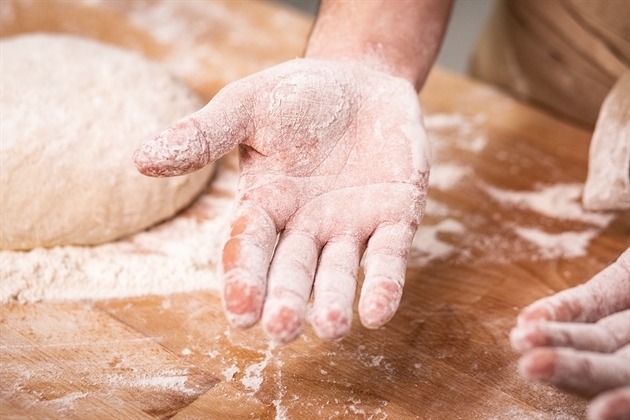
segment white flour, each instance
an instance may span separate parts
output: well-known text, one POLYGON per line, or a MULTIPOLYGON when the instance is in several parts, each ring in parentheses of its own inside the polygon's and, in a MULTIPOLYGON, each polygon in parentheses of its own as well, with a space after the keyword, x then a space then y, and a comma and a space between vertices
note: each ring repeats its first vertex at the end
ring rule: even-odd
POLYGON ((85 398, 88 396, 88 393, 83 393, 78 391, 76 392, 72 392, 62 397, 56 398, 49 400, 45 401, 46 405, 53 405, 59 410, 68 410, 73 409, 75 405, 75 401, 78 399, 85 398))
POLYGON ((484 131, 480 126, 486 119, 485 114, 479 114, 472 118, 467 117, 461 114, 449 114, 439 113, 437 114, 428 114, 424 116, 424 125, 429 134, 429 139, 434 152, 439 157, 442 150, 448 147, 455 147, 462 150, 474 153, 480 153, 486 146, 488 141, 484 131))
POLYGON ((602 228, 608 225, 615 217, 613 213, 588 212, 583 209, 580 200, 582 194, 583 184, 558 184, 542 186, 538 186, 536 191, 515 191, 503 190, 490 186, 486 186, 485 189, 495 200, 503 204, 528 209, 549 217, 577 221, 596 226, 602 228))
POLYGON ((482 125, 486 116, 480 114, 472 118, 459 114, 425 114, 424 121, 435 158, 429 181, 429 186, 441 191, 449 191, 461 186, 479 191, 479 201, 487 200, 483 193, 487 193, 497 206, 497 212, 491 215, 473 212, 464 213, 460 210, 435 199, 436 195, 429 193, 424 221, 419 227, 413 242, 408 262, 411 267, 424 266, 434 261, 455 258, 459 261, 470 261, 473 255, 476 260, 491 259, 497 261, 513 261, 525 259, 575 258, 586 255, 591 240, 615 218, 615 214, 584 211, 580 201, 583 185, 578 183, 553 183, 549 185, 540 185, 529 191, 516 191, 500 189, 480 181, 472 166, 463 165, 461 160, 453 160, 453 149, 476 154, 483 151, 487 142, 482 125), (558 223, 572 223, 570 231, 559 233, 547 232, 540 227, 558 223), (522 219, 523 213, 533 212, 541 216, 541 224, 534 226, 524 226, 522 219), (502 225, 500 231, 495 230, 502 225))
POLYGON ((425 215, 429 216, 438 217, 445 217, 449 215, 451 211, 449 207, 445 204, 438 201, 428 196, 427 198, 425 209, 425 215))
MULTIPOLYGON (((419 267, 448 258, 456 258, 461 262, 470 261, 473 255, 477 262, 486 259, 506 262, 527 259, 577 258, 587 255, 590 242, 615 219, 615 213, 597 213, 584 211, 580 202, 582 184, 556 184, 536 187, 535 191, 519 191, 503 190, 481 183, 482 190, 488 193, 502 212, 486 216, 472 212, 464 214, 459 210, 434 200, 428 200, 425 217, 431 221, 421 223, 414 238, 408 261, 409 267, 419 267), (540 228, 560 223, 571 223, 569 232, 548 232, 540 228), (543 217, 534 225, 523 225, 522 216, 528 212, 533 212, 543 217), (502 226, 501 231, 495 231, 499 220, 502 226)), ((449 175, 457 178, 459 169, 454 170, 455 175, 449 175)), ((475 174, 471 171, 467 174, 473 179, 475 174)), ((480 193, 479 200, 487 200, 480 193)))
POLYGON ((450 163, 443 164, 434 164, 431 168, 429 180, 429 186, 444 190, 451 189, 460 184, 464 177, 470 174, 471 170, 470 168, 460 164, 450 163))
POLYGON ((120 375, 116 374, 108 375, 102 380, 109 383, 115 388, 123 387, 132 388, 159 388, 172 390, 187 395, 195 395, 199 392, 193 388, 186 387, 188 379, 188 372, 186 368, 180 371, 169 370, 163 371, 158 371, 149 375, 136 375, 131 379, 128 378, 129 375, 120 375))
POLYGON ((462 234, 467 230, 461 223, 453 219, 445 219, 435 225, 421 225, 418 230, 412 242, 412 248, 409 255, 408 264, 411 266, 423 266, 433 260, 445 258, 450 255, 456 250, 455 246, 443 241, 438 238, 439 234, 462 234))
POLYGON ((548 233, 538 229, 532 228, 516 227, 514 229, 517 234, 524 239, 538 246, 540 255, 543 259, 564 258, 574 258, 586 255, 588 246, 593 238, 598 234, 598 230, 591 229, 581 232, 565 232, 557 234, 548 233))
POLYGON ((226 381, 232 381, 234 377, 234 375, 240 372, 240 368, 237 367, 236 364, 232 364, 230 367, 226 368, 221 372, 225 378, 226 381))
POLYGON ((254 394, 259 391, 263 381, 263 377, 262 373, 273 357, 272 351, 276 347, 275 343, 270 342, 268 348, 265 352, 265 358, 260 362, 252 364, 246 367, 244 372, 244 376, 241 381, 245 388, 254 394))

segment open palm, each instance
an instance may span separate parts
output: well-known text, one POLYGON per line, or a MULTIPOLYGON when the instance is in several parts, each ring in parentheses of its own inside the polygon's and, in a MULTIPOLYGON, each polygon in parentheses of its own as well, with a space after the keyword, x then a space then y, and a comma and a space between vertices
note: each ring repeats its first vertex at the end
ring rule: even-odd
POLYGON ((339 339, 349 332, 360 260, 365 251, 365 278, 359 303, 361 323, 370 328, 380 327, 394 315, 401 296, 409 247, 423 212, 429 171, 428 149, 416 92, 409 82, 355 63, 296 59, 228 85, 202 110, 177 122, 137 151, 134 157, 140 172, 153 176, 174 176, 197 170, 239 145, 241 174, 230 234, 223 251, 221 273, 224 283, 223 300, 228 319, 238 327, 253 326, 262 317, 263 327, 271 338, 284 343, 296 338, 304 326, 307 304, 312 292, 314 296, 311 322, 317 334, 324 339, 339 339))

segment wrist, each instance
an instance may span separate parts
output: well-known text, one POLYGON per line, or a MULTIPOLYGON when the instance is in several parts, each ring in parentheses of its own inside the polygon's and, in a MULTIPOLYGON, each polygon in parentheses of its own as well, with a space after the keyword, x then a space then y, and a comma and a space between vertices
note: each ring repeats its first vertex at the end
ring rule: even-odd
POLYGON ((355 39, 347 42, 339 42, 339 37, 333 48, 330 46, 333 41, 327 41, 325 38, 309 44, 305 54, 306 58, 322 60, 347 61, 351 61, 359 63, 375 70, 408 80, 418 91, 428 71, 421 63, 417 63, 412 57, 396 53, 395 51, 389 50, 380 42, 372 40, 363 40, 359 41, 355 39))
POLYGON ((341 61, 348 60, 359 62, 369 67, 407 80, 418 90, 422 87, 439 49, 450 10, 451 1, 447 0, 397 1, 393 2, 384 0, 367 2, 349 1, 323 0, 320 11, 308 44, 305 56, 309 58, 341 61))

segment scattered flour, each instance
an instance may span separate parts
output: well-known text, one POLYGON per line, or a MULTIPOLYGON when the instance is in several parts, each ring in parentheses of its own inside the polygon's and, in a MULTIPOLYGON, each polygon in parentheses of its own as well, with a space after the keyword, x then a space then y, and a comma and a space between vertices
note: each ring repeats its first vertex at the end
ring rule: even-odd
POLYGON ((448 206, 430 197, 427 197, 425 209, 425 216, 444 217, 448 216, 451 211, 448 206))
POLYGON ((593 238, 598 234, 598 230, 593 229, 580 232, 565 232, 557 234, 548 233, 538 229, 519 227, 513 228, 517 234, 524 239, 538 246, 541 257, 545 259, 561 258, 574 258, 586 255, 588 246, 593 238))
POLYGON ((221 372, 225 378, 228 382, 232 381, 235 374, 241 371, 240 370, 236 365, 237 364, 232 364, 230 367, 226 368, 221 372))
POLYGON ((539 186, 536 191, 516 191, 504 190, 489 186, 485 186, 485 189, 492 198, 503 204, 516 206, 532 210, 546 216, 558 219, 564 219, 577 221, 593 225, 602 228, 606 226, 614 219, 615 215, 611 213, 604 213, 588 212, 584 210, 580 202, 583 186, 583 184, 557 184, 545 186, 539 186))
MULTIPOLYGON (((464 215, 458 210, 428 198, 426 215, 430 224, 424 222, 420 225, 412 243, 408 261, 410 267, 424 266, 432 262, 448 258, 455 258, 459 261, 468 261, 472 257, 478 262, 485 259, 496 261, 514 261, 524 259, 534 259, 575 258, 587 255, 589 244, 615 217, 615 213, 588 212, 583 209, 580 200, 583 185, 576 183, 570 184, 562 183, 537 187, 533 190, 525 191, 504 190, 482 183, 474 183, 498 203, 497 212, 488 217, 468 212, 464 215), (550 219, 534 225, 523 225, 521 211, 531 211, 550 219), (573 222, 578 224, 561 233, 554 232, 548 228, 558 221, 573 222), (447 234, 452 238, 449 243, 439 236, 447 234), (516 233, 517 237, 510 239, 510 231, 516 233), (501 207, 510 211, 499 211, 501 207), (466 226, 459 221, 466 221, 466 226)), ((455 174, 461 167, 453 166, 450 171, 455 174)), ((450 164, 444 166, 449 169, 450 164)))
POLYGON ((281 399, 277 399, 273 400, 274 407, 276 408, 276 413, 275 420, 288 420, 287 413, 287 408, 281 405, 282 401, 281 399))
POLYGON ((532 258, 542 259, 565 258, 574 258, 587 255, 587 250, 591 240, 597 236, 601 230, 610 224, 615 217, 615 213, 588 212, 584 210, 580 201, 583 188, 581 183, 566 184, 538 185, 534 191, 520 191, 504 190, 487 185, 482 186, 484 190, 495 200, 501 204, 535 212, 552 219, 570 221, 586 224, 593 227, 579 231, 570 231, 559 233, 550 233, 536 227, 512 226, 511 228, 518 236, 537 248, 537 252, 532 258))
POLYGON ((158 371, 151 375, 144 374, 144 375, 139 374, 132 378, 127 375, 111 374, 106 376, 105 382, 109 382, 112 386, 117 387, 123 386, 133 388, 153 388, 168 389, 186 395, 194 395, 198 394, 198 390, 193 389, 186 386, 188 379, 188 370, 183 370, 179 371, 173 370, 167 370, 165 371, 158 371))
POLYGON ((246 368, 244 376, 241 381, 245 388, 249 390, 254 394, 259 391, 263 380, 262 372, 267 366, 273 357, 273 349, 278 345, 271 341, 265 353, 265 358, 261 362, 250 365, 246 368))
POLYGON ((379 366, 384 357, 383 355, 378 355, 380 356, 373 356, 371 360, 372 366, 379 366))
POLYGON ((76 400, 87 397, 89 393, 84 393, 76 391, 77 392, 72 392, 62 397, 46 400, 46 404, 50 405, 54 405, 62 409, 70 409, 74 408, 74 404, 76 400))
POLYGON ((456 248, 452 245, 439 239, 438 236, 442 233, 463 234, 466 230, 463 224, 453 219, 444 219, 437 224, 430 226, 421 224, 413 240, 408 261, 408 265, 412 267, 424 266, 429 262, 433 260, 445 258, 452 254, 456 248))
POLYGON ((433 130, 449 128, 459 128, 463 126, 467 126, 471 124, 463 115, 459 114, 445 114, 441 113, 439 114, 433 114, 425 115, 424 120, 425 127, 429 130, 433 130))
MULTIPOLYGON (((136 26, 152 34, 155 39, 165 45, 178 45, 178 48, 172 50, 164 59, 164 65, 172 71, 186 73, 198 72, 200 62, 210 64, 213 71, 218 73, 219 78, 232 82, 240 77, 233 66, 221 66, 217 60, 226 53, 212 43, 199 42, 205 37, 211 37, 217 27, 225 27, 224 19, 229 18, 233 19, 230 25, 247 28, 247 22, 243 22, 246 18, 237 16, 229 12, 223 4, 217 3, 211 8, 192 2, 186 6, 192 12, 207 19, 183 19, 183 10, 181 6, 172 2, 160 1, 150 8, 139 8, 132 10, 129 15, 131 22, 136 26)), ((229 37, 233 31, 226 31, 229 37)))
POLYGON ((161 295, 198 290, 218 290, 220 286, 215 270, 218 260, 222 243, 228 232, 229 218, 238 177, 235 155, 231 155, 224 161, 210 187, 182 214, 151 229, 111 243, 95 246, 66 246, 47 249, 38 248, 27 252, 0 251, 0 302, 14 301, 25 302, 45 300, 105 299, 156 294, 161 295))
MULTIPOLYGON (((287 407, 282 406, 282 401, 286 393, 286 386, 283 385, 282 380, 282 367, 284 363, 281 358, 276 358, 275 361, 276 372, 274 376, 275 380, 276 392, 276 398, 272 401, 276 409, 276 415, 275 420, 288 420, 287 411, 287 407)), ((295 396, 296 400, 299 397, 295 396)))
POLYGON ((451 189, 460 183, 463 178, 471 173, 471 169, 468 167, 453 163, 446 163, 444 164, 434 164, 431 168, 429 180, 429 187, 434 187, 443 190, 447 190, 451 189))
POLYGON ((454 146, 458 149, 474 153, 479 153, 486 147, 488 140, 484 132, 480 126, 487 119, 482 113, 472 118, 467 117, 461 114, 441 114, 429 114, 424 116, 424 124, 427 131, 432 148, 439 155, 441 150, 448 146, 450 147, 454 146), (453 131, 457 132, 453 136, 453 131))
POLYGON ((243 385, 254 393, 258 391, 263 381, 262 372, 267 364, 267 360, 248 366, 245 370, 245 374, 241 381, 243 385))

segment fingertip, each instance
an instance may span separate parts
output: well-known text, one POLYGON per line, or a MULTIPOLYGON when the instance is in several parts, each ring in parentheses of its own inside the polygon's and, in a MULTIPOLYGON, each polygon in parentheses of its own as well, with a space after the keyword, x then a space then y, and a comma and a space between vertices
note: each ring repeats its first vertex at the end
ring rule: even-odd
POLYGON ((518 370, 521 376, 530 380, 547 380, 553 377, 557 360, 557 353, 551 349, 545 348, 537 348, 539 349, 534 349, 522 356, 518 363, 518 370))
POLYGON ((630 385, 619 389, 617 389, 601 394, 592 400, 587 411, 587 418, 590 420, 630 420, 630 385))
POLYGON ((362 242, 351 236, 341 236, 329 241, 324 247, 321 253, 314 285, 314 301, 313 310, 309 320, 318 338, 329 341, 340 341, 350 332, 353 314, 353 305, 356 293, 356 288, 360 259, 364 246, 362 242))
MULTIPOLYGON (((231 324, 241 328, 248 328, 257 323, 261 315, 266 293, 266 271, 265 267, 268 262, 271 250, 266 251, 257 242, 253 242, 249 235, 241 235, 247 226, 243 227, 238 224, 247 224, 247 218, 241 217, 236 220, 239 236, 229 238, 224 245, 219 269, 223 283, 222 301, 225 314, 231 324)), ((270 242, 274 239, 272 234, 268 241, 270 242)))
POLYGON ((238 280, 231 279, 224 282, 223 297, 223 305, 226 316, 231 325, 240 328, 250 328, 260 319, 264 298, 263 293, 259 287, 252 286, 238 280))
POLYGON ((523 353, 536 347, 544 346, 548 343, 544 335, 537 325, 530 325, 515 328, 511 330, 509 338, 512 348, 518 352, 523 353))
POLYGON ((286 302, 269 305, 266 305, 263 316, 262 325, 267 337, 271 340, 283 344, 289 343, 294 340, 300 335, 304 328, 305 308, 296 307, 295 302, 286 302))
POLYGON ((348 310, 339 305, 331 304, 323 308, 315 308, 310 322, 317 336, 323 340, 332 341, 338 341, 344 338, 349 332, 351 327, 352 313, 352 309, 348 310))
POLYGON ((521 353, 525 351, 531 349, 527 344, 527 338, 526 340, 527 332, 522 328, 515 328, 510 331, 509 337, 510 343, 513 349, 521 353))
POLYGON ((365 279, 362 287, 359 305, 359 313, 361 322, 366 328, 373 329, 381 327, 393 317, 399 305, 405 280, 408 253, 412 242, 415 230, 415 225, 404 223, 396 224, 381 224, 372 234, 367 245, 364 268, 365 272, 365 279))
POLYGON ((147 142, 134 152, 132 157, 138 171, 145 175, 155 177, 163 177, 183 175, 193 172, 202 168, 213 160, 209 155, 208 143, 193 114, 176 122, 147 142))
POLYGON ((401 287, 394 281, 387 279, 380 281, 372 279, 368 282, 372 285, 362 291, 359 303, 359 314, 362 325, 369 329, 378 329, 387 323, 394 315, 398 307, 402 294, 401 287))
POLYGON ((237 328, 244 329, 248 329, 252 327, 257 323, 260 318, 258 313, 254 312, 249 312, 238 314, 233 313, 226 310, 226 317, 230 325, 237 328))
POLYGON ((152 159, 150 151, 152 147, 147 142, 139 148, 135 150, 132 156, 133 161, 135 166, 139 173, 146 176, 159 177, 161 172, 159 166, 153 163, 154 159, 152 159))
POLYGON ((311 293, 320 250, 318 244, 311 235, 303 231, 290 231, 285 229, 278 240, 274 255, 268 273, 268 294, 263 311, 263 328, 271 340, 281 343, 287 343, 297 338, 304 328, 307 306, 311 293))
POLYGON ((554 316, 550 309, 545 306, 530 306, 523 309, 517 318, 517 327, 524 327, 536 323, 544 321, 554 321, 554 316))

